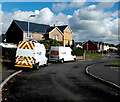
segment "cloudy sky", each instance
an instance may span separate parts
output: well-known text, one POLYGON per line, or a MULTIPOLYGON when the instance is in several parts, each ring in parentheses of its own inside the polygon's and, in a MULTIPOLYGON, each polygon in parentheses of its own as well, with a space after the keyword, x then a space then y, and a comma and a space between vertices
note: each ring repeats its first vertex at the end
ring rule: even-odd
POLYGON ((28 19, 32 22, 34 22, 42 24, 47 24, 52 26, 54 24, 59 25, 63 25, 68 24, 71 28, 73 32, 73 39, 76 41, 84 41, 88 40, 103 41, 109 43, 117 44, 118 42, 118 20, 120 16, 118 14, 120 10, 119 9, 118 5, 120 5, 120 3, 115 0, 110 0, 112 2, 107 2, 108 0, 90 0, 88 0, 93 2, 89 2, 85 0, 67 0, 71 2, 62 2, 62 0, 55 0, 55 2, 47 2, 51 0, 45 0, 45 2, 40 2, 40 0, 36 0, 29 2, 31 0, 26 0, 26 2, 23 2, 23 0, 17 0, 20 2, 14 2, 16 0, 13 0, 13 2, 9 2, 11 0, 3 0, 5 1, 1 2, 0 8, 0 25, 2 25, 2 33, 5 33, 7 29, 11 23, 13 19, 25 21, 27 21, 29 16, 30 15, 35 13, 35 10, 39 10, 39 14, 35 16, 37 17, 32 18, 28 19))

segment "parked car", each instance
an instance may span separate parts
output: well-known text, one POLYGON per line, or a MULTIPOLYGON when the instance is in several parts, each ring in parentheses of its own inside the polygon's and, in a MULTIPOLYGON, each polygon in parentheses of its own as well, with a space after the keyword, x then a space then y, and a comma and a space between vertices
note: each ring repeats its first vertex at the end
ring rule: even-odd
POLYGON ((22 67, 33 68, 40 69, 38 68, 42 65, 48 65, 48 60, 46 56, 45 57, 46 51, 44 45, 37 42, 29 41, 27 42, 19 42, 19 43, 16 53, 16 62, 15 66, 18 67, 22 67))
POLYGON ((56 46, 58 47, 54 46, 51 46, 50 50, 49 61, 54 61, 64 63, 64 61, 76 61, 76 57, 77 56, 73 55, 72 50, 70 47, 61 47, 63 46, 60 47, 56 46))

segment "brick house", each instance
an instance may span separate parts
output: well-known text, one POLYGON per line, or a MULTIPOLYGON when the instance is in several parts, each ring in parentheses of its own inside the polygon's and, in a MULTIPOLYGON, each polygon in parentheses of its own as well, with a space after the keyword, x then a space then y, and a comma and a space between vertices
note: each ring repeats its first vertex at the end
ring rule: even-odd
POLYGON ((90 40, 83 43, 83 49, 87 52, 97 52, 99 48, 98 47, 98 43, 90 40))
POLYGON ((67 25, 59 26, 55 26, 54 24, 54 26, 47 29, 45 34, 45 38, 47 39, 51 38, 55 39, 59 41, 63 41, 63 45, 65 46, 66 45, 72 45, 73 40, 72 39, 72 32, 71 28, 67 25))
POLYGON ((47 25, 43 24, 31 23, 30 21, 29 26, 29 35, 28 32, 28 22, 23 21, 13 20, 10 26, 6 32, 6 42, 11 43, 19 44, 17 43, 20 41, 26 41, 32 39, 38 40, 42 40, 46 39, 45 40, 50 38, 55 39, 59 41, 63 41, 63 45, 72 45, 72 32, 71 28, 67 25, 59 26, 52 26, 54 27, 47 25))
POLYGON ((32 39, 41 40, 43 40, 43 36, 46 30, 46 29, 50 27, 49 25, 39 24, 33 23, 29 23, 29 32, 30 32, 28 35, 28 22, 23 21, 13 20, 13 21, 10 26, 6 32, 6 42, 11 43, 13 43, 18 44, 20 40, 21 41, 24 41, 32 39))

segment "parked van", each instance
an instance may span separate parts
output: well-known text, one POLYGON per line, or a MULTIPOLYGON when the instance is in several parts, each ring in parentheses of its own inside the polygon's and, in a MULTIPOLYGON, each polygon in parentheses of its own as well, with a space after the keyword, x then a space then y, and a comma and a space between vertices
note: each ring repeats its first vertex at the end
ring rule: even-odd
POLYGON ((44 45, 34 41, 29 41, 27 42, 19 42, 19 43, 16 53, 16 63, 15 61, 16 65, 14 66, 18 67, 22 67, 33 68, 39 69, 39 66, 44 65, 48 65, 48 60, 45 55, 46 53, 46 51, 44 45))
POLYGON ((50 50, 49 61, 54 61, 64 63, 64 61, 76 61, 76 56, 72 54, 72 49, 69 47, 64 47, 60 46, 60 47, 51 46, 50 50))

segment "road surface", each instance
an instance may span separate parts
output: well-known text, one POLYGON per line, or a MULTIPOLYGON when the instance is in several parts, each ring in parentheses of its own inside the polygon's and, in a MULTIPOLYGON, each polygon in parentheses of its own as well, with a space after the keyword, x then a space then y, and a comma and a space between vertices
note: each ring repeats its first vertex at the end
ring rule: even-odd
POLYGON ((86 67, 94 63, 98 63, 108 61, 108 59, 97 59, 93 60, 87 60, 72 62, 67 62, 63 64, 59 63, 53 63, 46 67, 42 67, 38 70, 23 70, 23 72, 19 74, 15 77, 10 80, 4 88, 5 89, 3 92, 3 102, 55 102, 59 100, 65 100, 65 102, 71 102, 69 101, 78 102, 120 102, 120 90, 113 88, 112 87, 94 79, 86 74, 85 71, 86 67))

